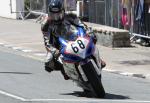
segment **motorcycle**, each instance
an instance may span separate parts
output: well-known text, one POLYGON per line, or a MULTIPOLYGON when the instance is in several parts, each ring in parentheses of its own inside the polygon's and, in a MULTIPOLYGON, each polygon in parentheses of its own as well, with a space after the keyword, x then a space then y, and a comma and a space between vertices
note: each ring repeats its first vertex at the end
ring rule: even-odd
POLYGON ((65 72, 69 77, 72 80, 76 82, 78 86, 79 86, 84 89, 83 90, 92 92, 95 96, 99 98, 103 98, 105 95, 105 91, 102 84, 101 77, 101 69, 96 62, 96 61, 93 55, 95 51, 95 45, 92 37, 88 36, 82 28, 78 27, 77 30, 77 37, 73 40, 65 40, 65 39, 61 37, 57 37, 61 47, 60 51, 60 55, 61 54, 58 60, 63 64, 65 72))

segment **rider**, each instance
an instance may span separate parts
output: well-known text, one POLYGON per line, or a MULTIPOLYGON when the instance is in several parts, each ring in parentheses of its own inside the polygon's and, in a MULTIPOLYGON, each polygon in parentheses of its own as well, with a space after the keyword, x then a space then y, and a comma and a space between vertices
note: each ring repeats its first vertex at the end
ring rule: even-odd
MULTIPOLYGON (((48 6, 48 16, 44 21, 42 24, 41 30, 42 30, 44 40, 46 51, 47 49, 47 61, 45 63, 45 70, 49 72, 53 71, 54 70, 61 70, 61 72, 63 75, 65 80, 68 80, 69 78, 66 74, 64 70, 63 66, 57 59, 59 56, 59 43, 57 42, 57 38, 58 36, 62 36, 67 39, 68 39, 69 35, 73 33, 74 32, 76 27, 81 27, 87 30, 87 31, 89 30, 86 25, 82 22, 80 20, 75 14, 69 13, 65 13, 64 5, 64 1, 62 0, 51 0, 48 6)), ((95 39, 95 43, 97 39, 95 35, 93 35, 95 33, 91 33, 92 35, 95 39)), ((103 66, 105 66, 105 63, 103 63, 103 66)))

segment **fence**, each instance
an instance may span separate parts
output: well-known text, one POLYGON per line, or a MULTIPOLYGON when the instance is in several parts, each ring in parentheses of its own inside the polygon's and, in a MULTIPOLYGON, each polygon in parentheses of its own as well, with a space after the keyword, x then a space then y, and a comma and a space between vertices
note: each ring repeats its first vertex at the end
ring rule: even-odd
POLYGON ((120 28, 120 20, 121 16, 120 18, 121 13, 120 8, 121 0, 105 0, 106 14, 105 22, 106 20, 105 25, 106 25, 114 27, 120 28))
MULTIPOLYGON (((39 20, 44 14, 45 16, 48 11, 47 6, 48 8, 48 2, 52 1, 50 0, 28 0, 28 4, 26 8, 27 8, 29 12, 25 17, 26 18, 27 18, 31 15, 35 15, 39 16, 37 20, 39 20)), ((76 0, 65 0, 65 6, 67 11, 70 10, 72 11, 76 9, 76 0)))
MULTIPOLYGON (((106 11, 105 5, 105 1, 103 0, 91 0, 87 1, 88 3, 87 2, 88 10, 87 8, 88 12, 89 17, 88 17, 90 22, 102 24, 105 24, 105 9, 106 11)), ((85 10, 84 12, 86 12, 85 10)))
POLYGON ((40 18, 41 20, 41 18, 44 14, 45 16, 47 11, 46 7, 47 9, 47 4, 48 0, 28 0, 28 5, 27 3, 26 7, 29 12, 30 13, 26 14, 25 19, 26 19, 31 15, 37 16, 37 20, 36 20, 37 22, 40 18))
POLYGON ((116 27, 118 27, 119 29, 120 25, 120 4, 121 0, 90 0, 92 1, 88 0, 90 1, 86 1, 90 3, 88 3, 89 8, 88 6, 89 10, 89 21, 95 23, 106 25, 116 27))
MULTIPOLYGON (((121 21, 122 17, 122 0, 77 0, 80 1, 83 3, 87 2, 86 3, 86 5, 82 4, 84 6, 81 6, 80 10, 82 11, 81 14, 81 16, 86 16, 90 22, 106 25, 119 28, 124 28, 121 21), (86 9, 84 8, 81 7, 86 7, 86 9)), ((133 18, 134 18, 135 7, 134 6, 136 5, 130 5, 135 2, 133 1, 135 0, 125 0, 128 1, 128 5, 129 4, 127 8, 128 15, 130 20, 129 21, 129 25, 128 29, 132 32, 134 32, 142 34, 143 30, 146 35, 150 35, 150 21, 148 17, 149 16, 145 16, 145 21, 144 28, 141 29, 139 22, 134 20, 133 18)), ((29 8, 29 13, 27 14, 25 18, 30 17, 28 16, 32 14, 34 15, 38 15, 39 17, 38 19, 42 16, 47 12, 47 5, 50 0, 29 0, 29 5, 28 10, 29 8)), ((72 0, 66 0, 68 2, 72 0)), ((146 15, 150 15, 150 14, 146 14, 146 15)), ((75 3, 70 2, 73 4, 75 3)))
POLYGON ((105 19, 104 21, 105 17, 105 12, 104 12, 106 9, 105 5, 105 1, 103 0, 96 0, 95 3, 95 14, 96 16, 95 21, 98 23, 105 24, 105 19))
POLYGON ((47 7, 46 2, 46 0, 30 0, 30 10, 40 12, 44 12, 45 14, 46 10, 46 5, 47 7))
POLYGON ((4 2, 0 3, 1 4, 0 7, 1 7, 0 14, 1 16, 10 18, 19 19, 24 19, 24 12, 25 14, 24 7, 24 0, 5 0, 4 2), (4 11, 5 9, 5 13, 4 11))
POLYGON ((122 0, 88 0, 87 3, 88 1, 89 11, 88 9, 89 15, 89 21, 95 23, 106 25, 110 26, 124 29, 128 29, 131 33, 132 34, 133 32, 137 34, 136 35, 134 34, 132 35, 138 36, 142 38, 146 38, 149 39, 150 37, 150 7, 149 10, 149 15, 148 12, 147 4, 144 4, 144 10, 143 19, 137 20, 136 21, 136 16, 135 14, 137 10, 137 6, 140 4, 136 4, 137 2, 138 1, 140 2, 140 0, 127 0, 123 4, 122 0), (123 16, 127 16, 127 19, 126 24, 128 25, 124 25, 122 19, 123 16), (126 11, 126 15, 123 15, 124 9, 123 9, 124 7, 126 11))

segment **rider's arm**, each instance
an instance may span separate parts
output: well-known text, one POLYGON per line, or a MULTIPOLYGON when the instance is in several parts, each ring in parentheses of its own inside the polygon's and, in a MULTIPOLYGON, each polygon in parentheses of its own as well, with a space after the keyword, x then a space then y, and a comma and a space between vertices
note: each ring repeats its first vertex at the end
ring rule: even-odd
MULTIPOLYGON (((49 41, 50 37, 50 34, 48 32, 49 25, 49 21, 47 20, 41 24, 41 30, 43 34, 44 44, 47 51, 47 52, 51 52, 53 55, 56 50, 56 48, 51 45, 53 44, 50 44, 50 39, 49 41)), ((52 41, 51 40, 51 42, 52 42, 52 41)))
POLYGON ((86 30, 86 34, 93 38, 94 43, 96 44, 97 40, 97 38, 92 28, 87 26, 86 24, 77 17, 75 20, 78 25, 82 27, 86 30))
POLYGON ((96 35, 91 27, 88 27, 87 31, 86 29, 86 34, 90 35, 89 36, 93 38, 94 43, 96 44, 97 40, 97 36, 96 35))
POLYGON ((97 38, 91 27, 89 27, 82 21, 74 14, 69 14, 67 15, 69 19, 68 19, 72 24, 77 26, 78 27, 82 27, 85 31, 86 29, 86 34, 92 37, 95 43, 97 42, 97 38))
POLYGON ((88 29, 88 26, 79 19, 75 14, 71 13, 70 13, 66 15, 67 20, 72 24, 78 27, 83 27, 85 30, 88 29))
POLYGON ((48 31, 49 23, 48 25, 48 20, 46 20, 42 22, 41 26, 41 30, 43 35, 44 43, 46 50, 49 51, 50 46, 49 42, 48 31))

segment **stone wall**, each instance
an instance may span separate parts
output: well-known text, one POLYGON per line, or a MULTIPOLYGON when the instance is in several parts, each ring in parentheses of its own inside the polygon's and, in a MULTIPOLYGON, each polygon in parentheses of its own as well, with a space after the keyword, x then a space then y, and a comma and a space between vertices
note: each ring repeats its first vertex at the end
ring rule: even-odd
POLYGON ((97 24, 91 23, 87 23, 86 21, 85 25, 86 24, 93 29, 95 33, 98 38, 98 44, 109 47, 130 47, 130 36, 129 31, 121 29, 110 27, 97 24))

